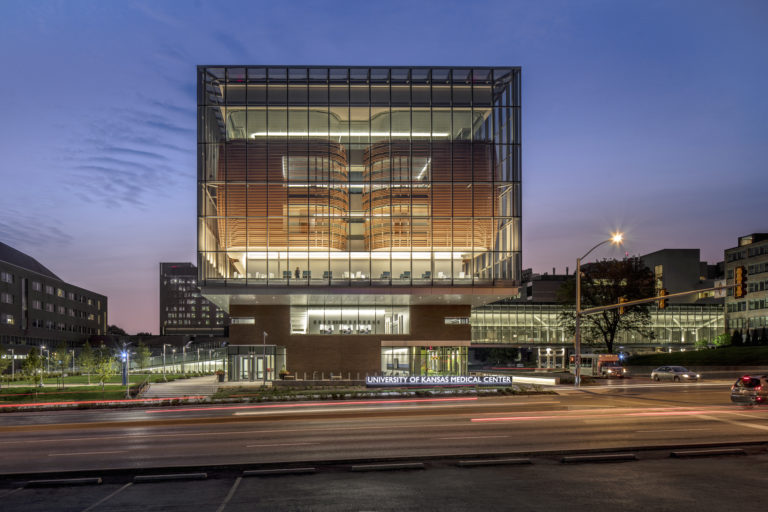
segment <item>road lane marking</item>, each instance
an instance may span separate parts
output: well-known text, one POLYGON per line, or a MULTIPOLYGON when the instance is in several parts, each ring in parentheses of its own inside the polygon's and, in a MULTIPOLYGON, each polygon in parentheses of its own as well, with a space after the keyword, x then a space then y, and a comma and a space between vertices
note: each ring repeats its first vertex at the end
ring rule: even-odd
MULTIPOLYGON (((360 407, 353 409, 344 407, 321 409, 317 411, 300 411, 303 412, 353 412, 376 411, 382 411, 381 406, 373 406, 369 407, 360 407)), ((266 411, 262 410, 256 411, 240 411, 232 413, 233 416, 248 416, 278 414, 283 414, 287 411, 281 410, 277 411, 273 410, 266 411)), ((431 404, 428 408, 416 409, 412 406, 395 406, 386 408, 385 411, 398 411, 403 410, 419 412, 428 412, 434 409, 443 408, 431 404)), ((543 401, 541 402, 525 402, 509 404, 503 404, 506 406, 520 406, 531 405, 556 404, 560 401, 543 401)), ((474 403, 466 405, 470 407, 477 405, 474 403)), ((450 404, 455 407, 457 405, 450 404)))
POLYGON ((120 488, 89 507, 83 510, 83 512, 88 512, 94 509, 129 487, 134 483, 130 482, 120 488))
MULTIPOLYGON (((223 431, 209 431, 205 432, 193 433, 153 434, 134 434, 129 432, 121 435, 75 438, 63 438, 37 439, 6 441, 0 441, 0 444, 11 444, 15 445, 24 444, 36 444, 44 442, 54 442, 58 443, 116 439, 123 441, 135 439, 176 437, 191 437, 220 435, 223 431)), ((350 430, 371 430, 394 429, 412 429, 423 430, 423 426, 411 425, 393 425, 387 426, 347 427, 331 427, 315 428, 293 429, 278 429, 262 430, 254 429, 246 431, 225 431, 229 435, 251 434, 287 433, 350 430)))
POLYGON ((320 443, 275 443, 273 444, 257 444, 245 445, 249 448, 260 447, 268 447, 287 446, 291 446, 312 445, 316 445, 320 443))
POLYGON ((496 435, 494 436, 472 436, 450 437, 442 437, 437 439, 442 440, 450 440, 471 439, 475 439, 498 438, 507 438, 511 436, 505 435, 496 435))
POLYGON ((391 404, 416 403, 455 402, 477 401, 479 397, 451 397, 449 398, 409 399, 366 400, 349 401, 343 403, 335 402, 314 402, 283 404, 272 404, 250 405, 228 406, 204 407, 164 409, 154 410, 146 410, 145 413, 150 414, 188 412, 201 412, 223 410, 250 409, 297 409, 311 407, 337 406, 341 405, 348 406, 374 404, 380 407, 391 404))
POLYGON ((105 451, 83 452, 59 453, 49 453, 48 455, 49 457, 62 456, 69 456, 92 455, 112 454, 121 453, 126 453, 126 450, 121 450, 117 451, 105 451))
POLYGON ((23 487, 18 487, 20 488, 13 489, 5 493, 1 494, 0 493, 0 498, 5 498, 11 495, 24 489, 23 487))
POLYGON ((710 428, 686 428, 682 429, 669 429, 647 430, 639 430, 635 432, 641 433, 645 433, 666 432, 677 432, 696 431, 713 430, 710 428))
POLYGON ((232 487, 225 498, 221 505, 217 508, 216 512, 223 512, 226 506, 234 495, 242 480, 240 475, 235 481, 232 487))
POLYGON ((707 419, 742 427, 757 429, 762 430, 768 430, 768 426, 760 424, 755 424, 747 423, 731 419, 724 418, 720 418, 709 416, 702 415, 701 417, 707 419))

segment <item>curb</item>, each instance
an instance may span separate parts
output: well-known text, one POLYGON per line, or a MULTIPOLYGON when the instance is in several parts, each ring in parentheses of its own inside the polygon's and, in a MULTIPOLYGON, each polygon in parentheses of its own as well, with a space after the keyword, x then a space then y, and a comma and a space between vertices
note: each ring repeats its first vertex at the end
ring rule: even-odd
POLYGON ((416 463, 401 463, 379 464, 355 465, 351 466, 351 471, 356 472, 377 471, 400 470, 404 470, 425 469, 425 464, 420 462, 416 463))
POLYGON ((560 462, 564 463, 581 463, 604 462, 610 462, 633 461, 638 460, 636 455, 633 453, 619 453, 615 454, 580 455, 563 457, 560 462))
MULTIPOLYGON (((684 458, 688 452, 699 452, 707 455, 746 454, 745 447, 752 447, 754 451, 768 448, 768 441, 745 442, 634 446, 599 449, 586 452, 582 450, 559 450, 495 453, 465 453, 402 457, 290 461, 279 461, 267 463, 244 463, 182 466, 161 466, 144 469, 155 471, 154 475, 135 475, 137 477, 155 477, 165 475, 177 478, 177 474, 188 475, 195 470, 199 476, 219 472, 272 471, 292 471, 305 468, 317 469, 332 467, 409 465, 407 469, 422 469, 426 462, 431 462, 455 464, 462 461, 470 464, 480 461, 487 461, 488 466, 501 461, 528 460, 535 458, 572 457, 609 457, 617 455, 630 455, 637 457, 638 453, 657 452, 673 452, 684 458)), ((43 472, 10 473, 0 474, 0 482, 5 481, 25 482, 31 479, 41 479, 48 477, 54 481, 58 477, 63 476, 70 480, 99 477, 112 479, 129 476, 133 479, 136 468, 125 467, 123 468, 101 468, 82 470, 43 472)))
POLYGON ((475 467, 484 466, 507 465, 528 465, 532 464, 531 460, 527 458, 507 458, 505 459, 494 459, 472 460, 460 460, 456 465, 460 467, 475 467))
POLYGON ((27 482, 23 487, 47 487, 62 486, 85 485, 100 485, 102 482, 102 478, 98 477, 87 477, 85 478, 52 479, 42 480, 32 480, 27 482))
POLYGON ((203 480, 207 479, 207 473, 188 473, 166 474, 144 475, 140 475, 134 476, 133 481, 135 483, 146 483, 181 480, 203 480))
POLYGON ((298 474, 314 474, 317 470, 313 467, 302 467, 300 468, 287 468, 273 469, 251 470, 243 471, 242 475, 243 477, 264 476, 283 475, 298 474))
POLYGON ((673 451, 669 456, 676 458, 683 458, 706 457, 711 456, 734 455, 746 455, 746 453, 743 449, 735 448, 725 448, 721 449, 690 450, 678 451, 673 451))

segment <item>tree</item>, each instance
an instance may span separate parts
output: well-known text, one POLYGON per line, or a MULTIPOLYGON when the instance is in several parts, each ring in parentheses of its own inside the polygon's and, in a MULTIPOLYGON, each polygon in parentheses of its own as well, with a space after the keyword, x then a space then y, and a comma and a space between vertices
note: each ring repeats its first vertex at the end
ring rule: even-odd
POLYGON ((713 340, 713 344, 717 347, 719 347, 726 346, 731 344, 731 336, 727 333, 722 333, 714 338, 713 340))
POLYGON ((153 335, 149 332, 138 332, 136 336, 140 338, 150 337, 153 335))
POLYGON ((66 345, 62 341, 62 343, 58 345, 56 349, 53 353, 54 362, 54 366, 59 372, 62 379, 62 388, 64 385, 63 380, 63 376, 64 372, 69 366, 71 359, 71 353, 67 349, 66 345))
POLYGON ((101 347, 99 351, 96 367, 96 374, 101 385, 102 391, 104 391, 105 382, 107 381, 116 374, 118 370, 116 362, 110 351, 103 347, 101 347))
POLYGON ((731 344, 734 346, 741 346, 743 343, 743 339, 740 330, 736 330, 733 334, 732 338, 731 339, 731 344))
POLYGON ((764 345, 768 345, 768 339, 765 326, 763 326, 761 330, 760 339, 761 344, 764 345))
MULTIPOLYGON (((606 260, 582 266, 581 291, 581 308, 585 309, 593 307, 617 304, 622 297, 629 301, 655 296, 654 275, 637 258, 623 260, 606 260)), ((620 315, 618 308, 588 315, 582 315, 581 324, 582 337, 587 343, 601 340, 606 346, 608 353, 612 353, 616 335, 621 332, 635 332, 649 339, 654 337, 651 325, 649 306, 645 304, 628 307, 624 315, 620 315)), ((575 302, 576 284, 575 278, 565 282, 558 292, 558 300, 564 306, 560 317, 561 324, 570 335, 575 334, 575 302)))
POLYGON ((91 374, 95 369, 97 362, 97 360, 92 348, 87 341, 78 355, 78 365, 82 371, 86 372, 88 377, 88 384, 91 385, 91 374))
POLYGON ((136 360, 140 368, 144 368, 148 365, 151 355, 151 351, 143 342, 139 342, 137 347, 136 354, 136 360))
POLYGON ((752 345, 752 338, 749 330, 746 331, 746 335, 744 338, 743 344, 748 346, 751 345, 752 345))
MULTIPOLYGON (((0 357, 0 376, 4 373, 11 363, 11 359, 7 357, 0 357)), ((2 382, 0 379, 0 387, 2 382)))
POLYGON ((40 386, 43 386, 42 370, 43 364, 43 358, 39 354, 38 350, 33 347, 28 354, 26 359, 22 367, 23 372, 30 376, 34 380, 37 374, 40 373, 40 386))
POLYGON ((117 326, 113 325, 108 325, 106 332, 109 335, 117 335, 126 336, 127 334, 123 329, 117 326))

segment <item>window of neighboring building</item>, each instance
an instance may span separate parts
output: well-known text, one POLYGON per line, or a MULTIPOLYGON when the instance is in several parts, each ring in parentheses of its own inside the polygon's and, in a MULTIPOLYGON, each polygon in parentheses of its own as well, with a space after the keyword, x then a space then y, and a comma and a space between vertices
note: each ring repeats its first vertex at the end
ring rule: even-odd
POLYGON ((0 324, 5 325, 14 325, 15 323, 14 316, 12 315, 3 313, 0 317, 0 324))
POLYGON ((231 320, 233 325, 242 324, 247 324, 251 325, 256 323, 254 318, 246 317, 243 318, 232 318, 231 320))
POLYGON ((57 296, 63 298, 65 295, 65 293, 63 289, 59 288, 57 288, 56 293, 57 296))
POLYGON ((14 281, 14 275, 8 272, 0 272, 0 281, 8 283, 13 283, 14 281))
POLYGON ((41 302, 42 301, 34 299, 36 300, 32 300, 31 304, 33 309, 40 310, 41 308, 41 302))
POLYGON ((0 302, 8 304, 13 304, 13 296, 12 294, 3 292, 4 293, 0 293, 0 302))
POLYGON ((67 294, 67 298, 70 300, 76 300, 76 296, 74 292, 68 292, 67 294))
POLYGON ((65 313, 66 315, 66 308, 63 306, 58 306, 57 310, 58 314, 64 315, 65 313))
POLYGON ((55 311, 54 306, 52 303, 45 303, 45 311, 53 313, 55 311))
POLYGON ((32 283, 32 287, 33 291, 35 291, 40 292, 42 289, 42 285, 40 282, 34 281, 32 283))
POLYGON ((54 287, 50 285, 46 285, 45 288, 45 293, 48 294, 54 294, 54 287))

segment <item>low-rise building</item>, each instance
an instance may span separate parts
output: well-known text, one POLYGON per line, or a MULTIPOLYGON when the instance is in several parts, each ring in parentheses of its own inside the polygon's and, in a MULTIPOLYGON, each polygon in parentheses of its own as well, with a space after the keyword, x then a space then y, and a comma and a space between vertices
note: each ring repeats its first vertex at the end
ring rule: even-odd
POLYGON ((727 283, 734 284, 735 268, 742 266, 746 271, 747 282, 746 287, 747 295, 741 298, 736 297, 733 288, 728 289, 725 302, 727 331, 732 334, 738 330, 744 337, 749 332, 754 335, 754 331, 768 327, 768 233, 756 233, 739 237, 737 246, 725 250, 725 268, 727 283))
POLYGON ((203 297, 197 283, 198 273, 197 267, 190 263, 160 263, 160 335, 215 336, 222 336, 226 335, 229 318, 227 313, 203 297))
POLYGON ((79 346, 91 336, 105 334, 107 326, 107 297, 65 282, 55 274, 32 257, 0 242, 0 343, 4 345, 27 345, 55 347, 63 342, 71 347, 79 346))
MULTIPOLYGON (((663 288, 670 294, 714 287, 717 280, 722 279, 722 264, 710 265, 700 260, 700 249, 663 249, 638 257, 641 261, 654 275, 657 294, 663 288)), ((670 303, 705 303, 722 304, 722 298, 717 298, 713 291, 668 299, 670 303)))

